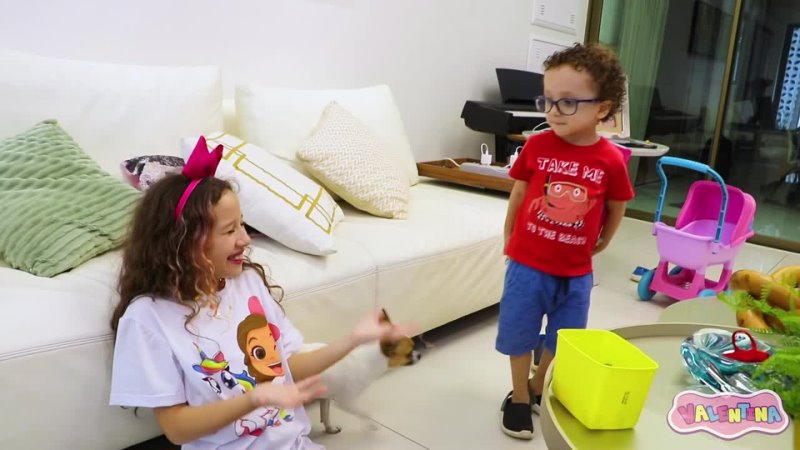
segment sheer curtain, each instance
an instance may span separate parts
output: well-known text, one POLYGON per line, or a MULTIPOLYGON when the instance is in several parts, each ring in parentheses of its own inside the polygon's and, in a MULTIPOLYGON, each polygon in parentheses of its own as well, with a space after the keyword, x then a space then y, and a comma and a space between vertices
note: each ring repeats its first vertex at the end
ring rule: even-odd
POLYGON ((618 55, 628 76, 629 92, 630 125, 631 137, 642 139, 646 131, 656 78, 658 72, 665 26, 668 12, 669 0, 628 1, 622 0, 604 0, 603 20, 607 21, 600 36, 600 41, 614 48, 618 55))

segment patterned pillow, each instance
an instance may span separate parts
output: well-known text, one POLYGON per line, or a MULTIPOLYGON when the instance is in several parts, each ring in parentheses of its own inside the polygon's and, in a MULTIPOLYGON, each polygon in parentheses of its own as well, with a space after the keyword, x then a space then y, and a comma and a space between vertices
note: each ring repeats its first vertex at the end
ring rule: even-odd
MULTIPOLYGON (((206 135, 207 146, 210 150, 220 144, 224 146, 223 157, 214 176, 222 179, 233 180, 238 189, 238 194, 244 218, 249 225, 265 235, 296 251, 316 255, 324 255, 336 253, 332 231, 343 218, 343 212, 326 190, 314 181, 292 168, 284 161, 255 145, 228 134, 206 135)), ((182 149, 184 156, 188 157, 197 141, 195 137, 182 140, 182 149)))
POLYGON ((0 206, 14 214, 0 214, 0 260, 12 267, 40 276, 50 277, 66 271, 100 254, 119 246, 124 238, 132 211, 140 195, 136 190, 102 170, 55 121, 44 121, 27 131, 0 141, 0 206))
POLYGON ((309 138, 301 144, 296 157, 303 162, 308 171, 325 185, 329 189, 356 208, 377 216, 400 219, 407 218, 409 197, 409 183, 402 169, 392 162, 387 144, 373 134, 369 128, 336 102, 331 102, 325 109, 319 122, 309 138))
POLYGON ((142 191, 146 190, 149 186, 162 178, 167 174, 172 173, 179 173, 185 164, 185 162, 182 158, 174 156, 158 155, 149 155, 128 159, 121 164, 121 168, 124 178, 134 187, 142 191))

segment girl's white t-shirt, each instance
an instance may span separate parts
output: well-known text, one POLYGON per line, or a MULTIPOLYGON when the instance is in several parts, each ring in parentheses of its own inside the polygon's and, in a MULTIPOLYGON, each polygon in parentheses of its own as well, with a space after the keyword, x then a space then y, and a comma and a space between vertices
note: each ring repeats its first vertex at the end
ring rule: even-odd
MULTIPOLYGON (((218 293, 220 303, 216 313, 205 307, 187 324, 188 307, 163 299, 141 296, 132 302, 120 321, 115 346, 110 399, 111 405, 152 408, 184 404, 192 406, 202 405, 242 395, 260 382, 285 383, 293 382, 286 359, 300 348, 303 338, 271 296, 255 270, 246 269, 240 276, 227 280, 225 288, 218 293), (251 355, 249 367, 245 361, 245 354, 251 355)), ((325 449, 307 438, 312 426, 303 406, 291 409, 272 407, 259 408, 214 433, 182 446, 186 450, 276 450, 325 449)))

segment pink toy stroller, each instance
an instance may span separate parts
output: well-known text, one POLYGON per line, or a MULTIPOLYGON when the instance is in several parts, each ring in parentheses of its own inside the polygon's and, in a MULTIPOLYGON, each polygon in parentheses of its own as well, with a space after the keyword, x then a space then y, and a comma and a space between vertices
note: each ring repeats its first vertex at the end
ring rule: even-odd
POLYGON ((705 164, 673 157, 661 157, 657 163, 657 169, 662 182, 653 228, 660 259, 658 266, 645 272, 639 281, 638 294, 641 300, 650 300, 657 291, 678 300, 683 300, 700 296, 712 296, 725 289, 731 277, 734 261, 744 242, 753 235, 752 226, 756 208, 755 200, 748 194, 735 187, 727 186, 719 174, 705 164), (710 175, 715 181, 696 181, 691 185, 685 202, 679 213, 674 228, 660 221, 667 189, 667 179, 663 168, 664 164, 686 168, 710 175), (705 274, 708 266, 723 265, 719 281, 706 279, 705 274), (676 266, 670 270, 669 264, 676 266))

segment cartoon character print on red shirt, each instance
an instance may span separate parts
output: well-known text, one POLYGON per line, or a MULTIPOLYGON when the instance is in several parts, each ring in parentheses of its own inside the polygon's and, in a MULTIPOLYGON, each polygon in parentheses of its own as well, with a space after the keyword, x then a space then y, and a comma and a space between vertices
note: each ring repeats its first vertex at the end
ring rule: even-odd
POLYGON ((628 201, 633 195, 621 153, 604 138, 589 146, 575 146, 564 141, 550 131, 530 137, 509 173, 512 178, 527 183, 523 202, 516 217, 506 250, 508 257, 517 262, 555 276, 581 276, 592 272, 592 254, 605 219, 605 204, 607 200, 628 201))
POLYGON ((529 205, 528 212, 529 217, 534 213, 539 220, 549 223, 577 230, 583 228, 586 216, 597 203, 597 198, 591 198, 588 188, 573 181, 561 180, 553 180, 553 174, 567 175, 573 180, 585 180, 600 184, 603 180, 604 170, 583 166, 576 162, 541 157, 536 160, 538 169, 548 174, 547 180, 544 186, 544 192, 542 196, 532 199, 529 205))
POLYGON ((575 183, 566 181, 551 181, 549 177, 547 182, 544 186, 545 191, 543 195, 532 200, 529 206, 529 215, 536 211, 536 217, 540 220, 553 224, 578 229, 583 228, 585 215, 595 206, 597 200, 588 198, 588 192, 586 188, 575 183))

